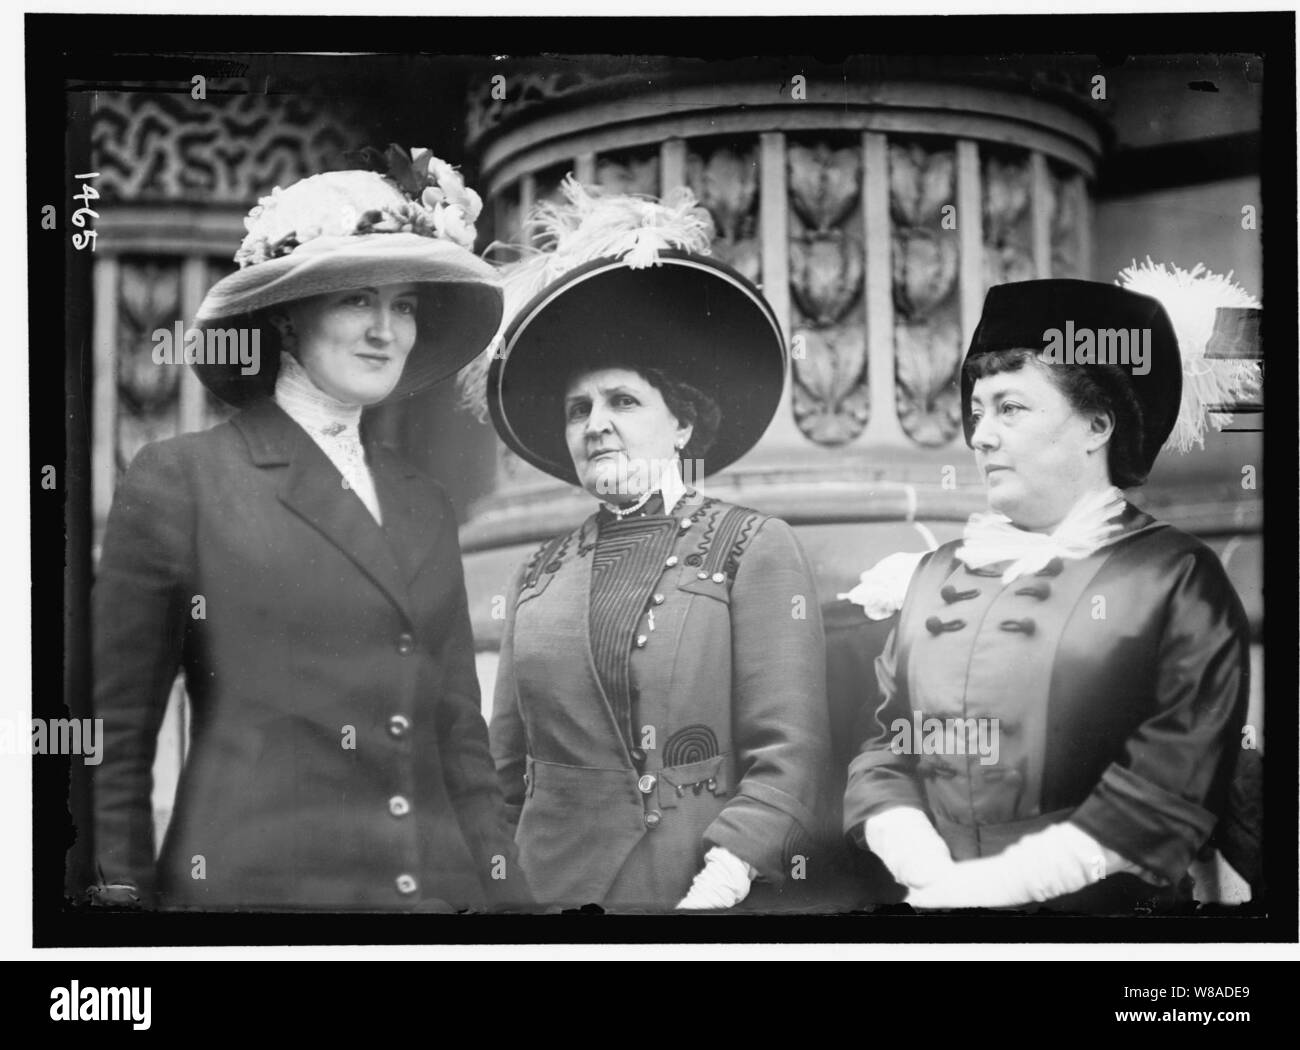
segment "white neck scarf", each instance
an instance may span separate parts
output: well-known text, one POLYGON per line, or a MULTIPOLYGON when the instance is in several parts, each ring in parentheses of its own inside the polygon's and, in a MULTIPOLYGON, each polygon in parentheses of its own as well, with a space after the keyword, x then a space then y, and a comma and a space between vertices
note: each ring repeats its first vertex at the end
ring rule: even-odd
POLYGON ((964 531, 962 544, 955 556, 973 570, 1005 562, 1010 563, 1002 575, 1004 585, 1020 576, 1037 572, 1054 558, 1077 559, 1086 557, 1122 532, 1122 525, 1112 520, 1122 514, 1126 505, 1122 492, 1114 485, 1082 496, 1051 533, 1038 533, 1016 528, 1005 515, 985 512, 972 515, 964 531))
POLYGON ((316 386, 300 363, 288 353, 281 352, 274 397, 277 404, 308 433, 339 471, 343 479, 343 486, 355 492, 377 523, 382 524, 381 513, 373 479, 366 462, 359 432, 362 407, 339 401, 316 386))

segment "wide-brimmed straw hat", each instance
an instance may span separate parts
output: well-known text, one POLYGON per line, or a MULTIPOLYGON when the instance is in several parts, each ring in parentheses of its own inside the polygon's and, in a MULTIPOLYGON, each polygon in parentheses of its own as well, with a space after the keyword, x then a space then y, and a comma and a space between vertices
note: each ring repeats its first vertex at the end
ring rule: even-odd
POLYGON ((471 401, 485 400, 487 412, 504 443, 530 464, 571 484, 579 484, 565 438, 564 398, 568 381, 580 372, 607 366, 656 370, 709 396, 722 412, 720 426, 712 444, 695 465, 694 476, 715 473, 732 464, 758 443, 779 407, 789 361, 780 324, 758 288, 731 267, 708 256, 712 221, 684 187, 660 200, 589 191, 570 177, 563 183, 564 202, 542 205, 528 226, 542 246, 506 269, 507 325, 499 341, 466 378, 471 401))
MULTIPOLYGON (((292 301, 351 289, 409 282, 418 285, 417 336, 397 386, 385 401, 399 400, 455 373, 484 349, 500 328, 504 297, 496 270, 471 252, 481 201, 450 166, 420 148, 407 155, 395 146, 389 150, 390 174, 360 170, 323 173, 301 180, 262 199, 245 220, 248 233, 235 257, 242 268, 218 282, 207 294, 194 321, 198 330, 259 328, 267 336, 262 310, 292 301)), ((258 373, 244 376, 239 362, 197 361, 194 366, 202 382, 224 401, 239 406, 273 392, 279 355, 262 353, 258 373)))

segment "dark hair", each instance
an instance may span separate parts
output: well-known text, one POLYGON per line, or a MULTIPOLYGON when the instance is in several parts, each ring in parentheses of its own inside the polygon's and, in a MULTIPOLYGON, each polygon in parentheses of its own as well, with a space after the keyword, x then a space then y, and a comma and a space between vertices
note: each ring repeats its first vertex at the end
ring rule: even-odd
MULTIPOLYGON (((1037 362, 1055 386, 1077 412, 1084 413, 1107 412, 1114 418, 1114 428, 1108 446, 1108 465, 1111 483, 1125 490, 1145 483, 1147 472, 1143 467, 1143 412, 1124 371, 1120 366, 1100 364, 1059 364, 1042 362, 1037 352, 1026 347, 986 352, 969 357, 963 366, 963 385, 971 389, 977 380, 1000 373, 1019 371, 1031 362, 1037 362)), ((969 400, 963 406, 964 419, 969 420, 969 400)), ((972 431, 968 426, 966 437, 969 446, 972 431)))
POLYGON ((715 441, 721 422, 721 409, 713 398, 690 384, 671 377, 662 370, 633 363, 603 362, 597 366, 583 366, 572 373, 570 379, 597 369, 622 368, 635 372, 660 393, 669 411, 681 425, 691 425, 692 436, 680 453, 683 460, 702 458, 715 441))

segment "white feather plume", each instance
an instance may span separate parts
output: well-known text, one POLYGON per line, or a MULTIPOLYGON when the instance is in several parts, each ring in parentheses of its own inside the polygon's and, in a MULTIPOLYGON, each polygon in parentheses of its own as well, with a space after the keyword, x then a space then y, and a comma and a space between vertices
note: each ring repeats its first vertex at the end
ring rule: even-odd
MULTIPOLYGON (((1180 410, 1173 430, 1164 448, 1187 452, 1194 446, 1203 447, 1209 405, 1256 399, 1259 393, 1259 370, 1253 361, 1206 359, 1205 352, 1214 328, 1216 310, 1220 307, 1259 308, 1261 303, 1233 280, 1231 270, 1226 276, 1213 273, 1199 263, 1190 270, 1151 261, 1149 255, 1143 265, 1135 262, 1120 272, 1116 283, 1129 290, 1157 299, 1169 315, 1179 346, 1184 378, 1180 410)), ((1231 422, 1230 414, 1214 419, 1215 428, 1222 429, 1231 422)))
POLYGON ((677 249, 701 255, 709 255, 714 221, 687 187, 678 187, 660 199, 626 194, 611 194, 581 185, 570 173, 561 183, 562 200, 541 202, 524 221, 524 244, 494 242, 485 251, 486 258, 508 251, 515 259, 498 267, 506 287, 502 325, 487 350, 458 373, 461 403, 481 421, 487 421, 486 385, 491 362, 499 353, 503 336, 519 310, 543 289, 576 267, 599 258, 621 258, 632 270, 660 264, 659 251, 677 249))

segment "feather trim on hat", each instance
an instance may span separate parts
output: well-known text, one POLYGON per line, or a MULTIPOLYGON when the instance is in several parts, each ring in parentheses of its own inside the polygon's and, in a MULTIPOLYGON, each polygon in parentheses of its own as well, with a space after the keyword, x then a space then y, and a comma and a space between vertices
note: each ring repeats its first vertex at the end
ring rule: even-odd
MULTIPOLYGON (((1125 289, 1157 299, 1169 315, 1178 341, 1184 377, 1181 403, 1177 420, 1164 448, 1187 452, 1194 446, 1203 447, 1209 405, 1253 400, 1259 395, 1259 369, 1252 361, 1207 359, 1205 353, 1214 328, 1218 307, 1257 308, 1262 304, 1232 280, 1231 270, 1226 276, 1215 274, 1199 263, 1190 270, 1154 263, 1148 256, 1144 264, 1135 263, 1121 271, 1116 282, 1125 289)), ((1213 419, 1216 429, 1222 429, 1231 422, 1230 414, 1213 419)))
POLYGON ((491 361, 500 351, 502 340, 516 314, 541 291, 576 267, 600 258, 619 258, 632 270, 660 264, 658 251, 672 249, 708 256, 714 228, 711 214, 700 206, 690 188, 680 187, 659 198, 609 193, 582 185, 570 172, 561 183, 562 201, 545 201, 536 206, 524 224, 525 244, 494 242, 483 254, 510 252, 518 258, 500 266, 506 299, 501 328, 490 346, 462 370, 458 378, 462 404, 482 422, 488 421, 486 390, 491 361))

